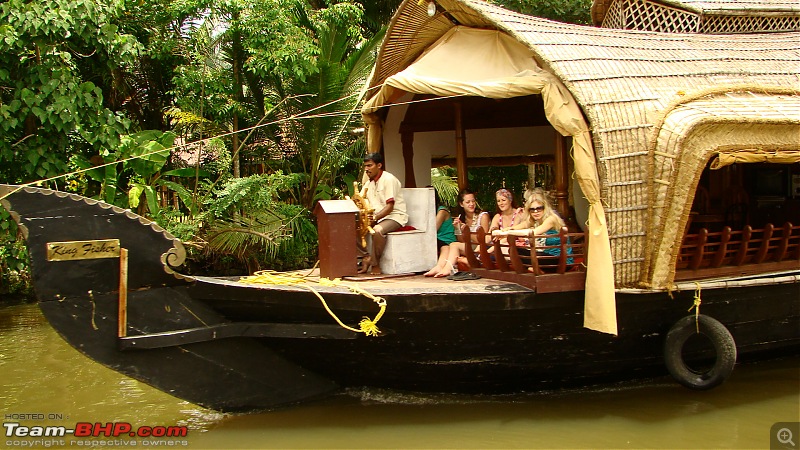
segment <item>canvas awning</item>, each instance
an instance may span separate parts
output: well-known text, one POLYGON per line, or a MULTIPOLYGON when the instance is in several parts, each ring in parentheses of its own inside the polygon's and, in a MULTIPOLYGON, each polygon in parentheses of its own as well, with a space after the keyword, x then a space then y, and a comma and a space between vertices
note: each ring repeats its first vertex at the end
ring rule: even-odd
POLYGON ((367 128, 367 144, 370 152, 380 151, 382 139, 381 120, 375 111, 389 104, 405 92, 443 96, 467 95, 491 98, 506 98, 537 94, 543 95, 546 118, 561 135, 572 136, 576 178, 590 205, 588 225, 589 241, 586 287, 584 326, 591 329, 617 335, 613 266, 604 209, 600 199, 600 189, 595 158, 589 129, 575 100, 558 78, 538 66, 530 50, 515 39, 499 31, 458 26, 451 29, 432 45, 407 68, 387 78, 381 88, 363 107, 362 112, 367 128))
POLYGON ((788 151, 769 151, 756 149, 750 150, 720 151, 711 161, 710 168, 715 170, 720 169, 726 166, 738 163, 763 163, 790 164, 800 162, 800 150, 788 151))

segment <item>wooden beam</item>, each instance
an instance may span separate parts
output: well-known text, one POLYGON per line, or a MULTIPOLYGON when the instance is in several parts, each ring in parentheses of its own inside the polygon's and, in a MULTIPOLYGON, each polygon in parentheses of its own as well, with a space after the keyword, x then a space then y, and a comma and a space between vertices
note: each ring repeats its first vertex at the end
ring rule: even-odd
MULTIPOLYGON (((480 157, 470 157, 466 158, 466 163, 468 167, 501 166, 510 166, 549 163, 554 163, 554 155, 514 155, 512 156, 480 157)), ((431 167, 439 167, 446 166, 455 167, 457 162, 456 158, 448 157, 443 158, 433 158, 431 161, 431 167)))
POLYGON ((410 131, 406 131, 401 133, 402 150, 404 159, 405 180, 404 187, 413 188, 417 187, 415 177, 414 166, 413 162, 414 152, 413 144, 414 138, 414 132, 410 131))
POLYGON ((119 264, 118 299, 118 337, 125 337, 127 334, 127 300, 129 263, 128 256, 128 249, 124 248, 120 248, 119 264))
POLYGON ((460 99, 457 99, 454 103, 454 118, 455 128, 456 158, 457 180, 459 190, 466 189, 468 184, 467 169, 466 142, 466 131, 463 124, 462 109, 462 103, 460 99))
POLYGON ((566 137, 556 133, 555 150, 555 183, 553 197, 557 204, 556 208, 560 216, 566 221, 571 221, 568 199, 568 184, 569 180, 568 165, 568 148, 566 144, 566 137))

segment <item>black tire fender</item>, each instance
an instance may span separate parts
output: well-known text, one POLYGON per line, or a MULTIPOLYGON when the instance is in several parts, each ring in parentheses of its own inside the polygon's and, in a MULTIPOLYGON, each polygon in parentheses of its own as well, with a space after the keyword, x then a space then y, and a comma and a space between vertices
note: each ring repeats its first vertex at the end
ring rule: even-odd
POLYGON ((696 317, 692 315, 684 317, 674 324, 667 334, 664 350, 664 358, 666 366, 669 372, 676 381, 685 387, 696 390, 708 390, 721 384, 731 375, 736 361, 737 353, 734 339, 725 326, 714 318, 702 314, 696 317), (687 365, 683 358, 683 348, 689 338, 697 332, 699 327, 699 333, 709 338, 713 345, 716 355, 716 361, 710 369, 703 371, 695 371, 687 365))

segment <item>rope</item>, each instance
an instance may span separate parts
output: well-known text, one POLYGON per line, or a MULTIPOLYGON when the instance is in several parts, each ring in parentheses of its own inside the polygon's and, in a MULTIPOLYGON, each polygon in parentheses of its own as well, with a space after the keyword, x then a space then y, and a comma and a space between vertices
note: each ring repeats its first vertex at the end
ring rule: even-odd
POLYGON ((314 281, 308 279, 306 275, 283 273, 270 270, 262 270, 254 273, 254 275, 240 278, 240 282, 248 284, 296 285, 310 291, 319 299, 325 309, 334 320, 341 326, 350 331, 363 333, 367 336, 377 336, 381 333, 377 326, 377 323, 385 312, 386 306, 386 301, 381 297, 375 296, 352 283, 347 283, 338 278, 333 280, 325 278, 320 278, 318 282, 321 286, 345 287, 355 293, 369 298, 381 307, 374 319, 364 316, 359 323, 359 328, 357 329, 344 324, 330 308, 318 290, 311 286, 305 285, 303 283, 314 281))
POLYGON ((693 309, 695 309, 695 316, 697 333, 700 334, 699 327, 699 322, 700 306, 702 301, 701 298, 701 287, 699 283, 695 282, 696 287, 694 299, 693 304, 687 311, 689 312, 693 309))
MULTIPOLYGON (((134 156, 101 164, 84 169, 80 169, 70 172, 17 185, 15 189, 0 196, 0 201, 26 187, 39 185, 72 175, 74 175, 136 159, 147 157, 156 153, 173 150, 201 143, 205 143, 213 139, 225 137, 245 132, 251 132, 257 129, 295 120, 303 120, 334 117, 351 115, 356 112, 360 111, 360 107, 313 114, 309 113, 359 94, 353 93, 339 98, 292 115, 266 123, 260 123, 254 126, 224 133, 195 141, 160 149, 134 156)), ((431 101, 466 96, 462 94, 456 94, 430 99, 423 99, 392 103, 392 106, 406 105, 431 101)), ((369 89, 377 89, 383 86, 382 83, 369 89)))

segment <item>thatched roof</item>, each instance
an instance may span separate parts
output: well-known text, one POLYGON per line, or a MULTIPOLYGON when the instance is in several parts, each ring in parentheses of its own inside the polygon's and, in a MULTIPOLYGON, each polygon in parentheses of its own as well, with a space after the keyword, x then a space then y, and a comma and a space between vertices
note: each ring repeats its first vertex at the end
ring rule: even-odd
MULTIPOLYGON (((796 108, 800 94, 800 32, 735 35, 675 34, 612 29, 566 24, 520 14, 477 0, 439 0, 440 12, 432 18, 427 16, 426 7, 415 0, 407 0, 401 5, 388 30, 370 86, 375 87, 383 83, 386 78, 408 66, 422 51, 456 24, 503 31, 531 49, 538 64, 561 80, 581 107, 591 129, 607 216, 618 285, 634 285, 653 270, 645 267, 645 247, 652 244, 651 220, 661 220, 658 211, 667 200, 659 189, 675 183, 674 174, 666 174, 654 184, 652 178, 666 163, 655 156, 662 150, 657 146, 665 131, 661 128, 680 108, 688 108, 703 117, 696 122, 715 120, 733 122, 735 117, 744 118, 750 123, 800 124, 800 111, 796 108), (704 103, 708 110, 699 110, 696 102, 704 103), (747 102, 752 96, 760 101, 747 102)), ((694 2, 705 6, 714 2, 694 2)))
POLYGON ((591 10, 592 20, 595 25, 611 28, 630 29, 649 31, 710 33, 724 34, 750 32, 793 31, 800 31, 800 3, 795 1, 775 0, 758 1, 726 0, 687 0, 683 1, 669 0, 594 0, 591 10))
MULTIPOLYGON (((659 3, 671 7, 702 15, 759 15, 775 13, 794 15, 800 14, 800 5, 797 1, 775 0, 758 0, 754 1, 740 0, 657 0, 652 3, 659 3)), ((618 0, 594 0, 592 6, 592 12, 594 23, 598 25, 602 23, 602 19, 611 4, 618 0)))

